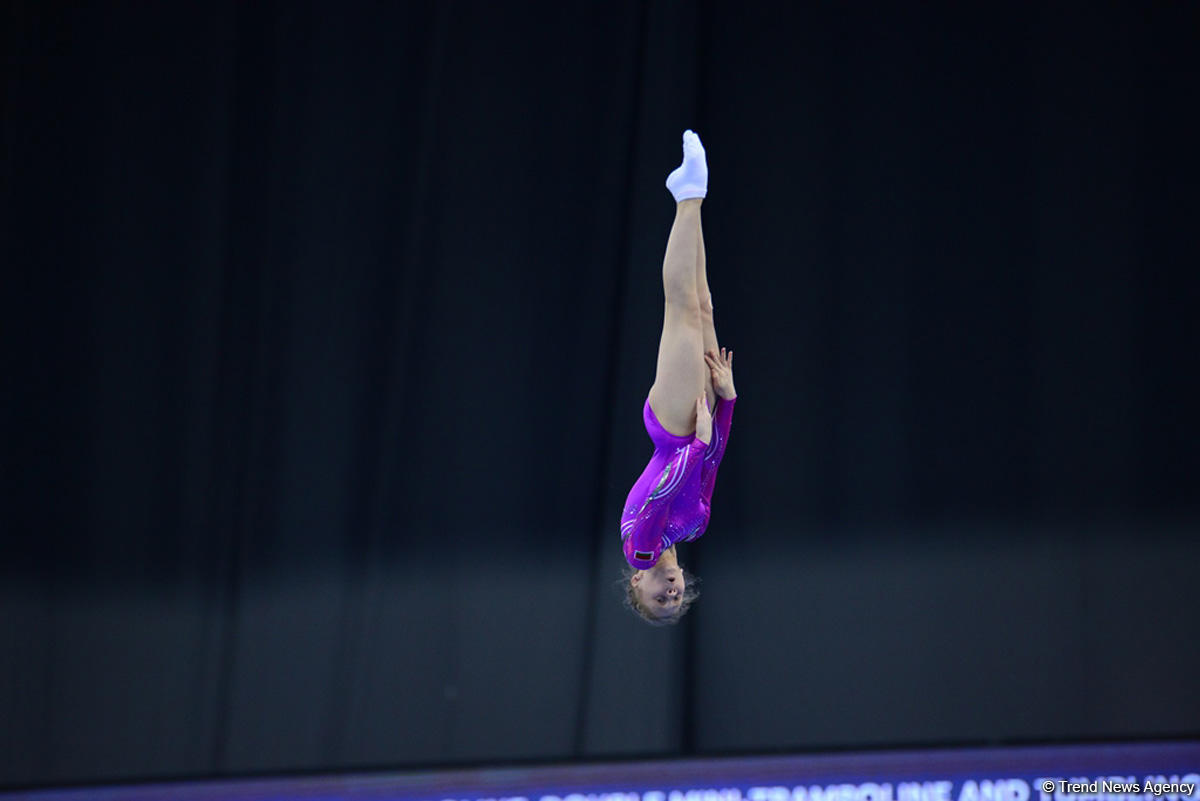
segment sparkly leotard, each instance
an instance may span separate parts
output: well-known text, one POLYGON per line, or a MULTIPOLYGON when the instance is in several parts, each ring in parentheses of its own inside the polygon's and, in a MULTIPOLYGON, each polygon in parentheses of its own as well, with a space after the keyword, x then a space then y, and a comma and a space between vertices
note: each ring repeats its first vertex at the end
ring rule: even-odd
POLYGON ((656 563, 662 551, 681 541, 692 541, 704 533, 709 521, 711 499, 718 467, 726 447, 736 398, 729 400, 719 399, 713 418, 711 442, 707 445, 694 436, 673 436, 661 426, 647 399, 643 411, 645 428, 655 446, 651 459, 626 499, 621 524, 623 551, 629 564, 640 569, 648 569, 656 563))

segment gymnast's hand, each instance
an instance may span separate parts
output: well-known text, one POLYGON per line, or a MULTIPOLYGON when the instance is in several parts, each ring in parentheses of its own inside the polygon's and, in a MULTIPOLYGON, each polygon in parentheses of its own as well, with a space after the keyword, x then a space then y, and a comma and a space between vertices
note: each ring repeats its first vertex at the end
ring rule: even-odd
POLYGON ((736 391, 734 386, 732 368, 733 354, 732 350, 727 352, 723 346, 718 354, 715 348, 705 353, 705 359, 710 368, 713 388, 719 398, 732 401, 736 396, 736 391))
POLYGON ((705 395, 701 393, 696 402, 696 429, 695 434, 696 438, 707 445, 711 440, 712 428, 712 422, 711 413, 708 407, 705 395))

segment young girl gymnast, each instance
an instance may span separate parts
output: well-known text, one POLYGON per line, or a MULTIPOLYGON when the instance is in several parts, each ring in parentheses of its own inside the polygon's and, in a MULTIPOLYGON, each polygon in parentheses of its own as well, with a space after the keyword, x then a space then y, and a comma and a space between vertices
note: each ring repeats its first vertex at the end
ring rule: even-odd
POLYGON ((625 581, 627 606, 654 625, 676 624, 697 596, 696 579, 681 568, 676 551, 676 543, 693 541, 703 534, 709 522, 711 498, 717 472, 727 444, 736 397, 732 371, 733 353, 718 346, 707 276, 700 209, 707 190, 708 175, 705 152, 698 136, 690 130, 683 134, 683 163, 667 177, 666 184, 678 204, 663 263, 663 280, 666 302, 655 379, 643 408, 644 425, 654 445, 654 453, 626 499, 620 530, 628 567, 625 581))

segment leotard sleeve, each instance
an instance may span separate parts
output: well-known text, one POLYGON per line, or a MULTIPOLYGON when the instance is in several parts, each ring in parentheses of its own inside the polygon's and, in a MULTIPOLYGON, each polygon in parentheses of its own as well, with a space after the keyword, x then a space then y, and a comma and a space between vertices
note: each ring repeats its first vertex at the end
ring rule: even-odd
POLYGON ((736 397, 728 400, 719 399, 716 413, 713 417, 713 439, 706 448, 701 468, 701 500, 706 512, 710 505, 718 468, 723 456, 729 436, 736 397))
POLYGON ((708 445, 694 437, 689 444, 678 449, 673 457, 667 463, 633 517, 622 524, 623 550, 629 564, 638 569, 648 569, 656 563, 664 548, 671 544, 664 540, 665 521, 672 502, 702 461, 708 445))

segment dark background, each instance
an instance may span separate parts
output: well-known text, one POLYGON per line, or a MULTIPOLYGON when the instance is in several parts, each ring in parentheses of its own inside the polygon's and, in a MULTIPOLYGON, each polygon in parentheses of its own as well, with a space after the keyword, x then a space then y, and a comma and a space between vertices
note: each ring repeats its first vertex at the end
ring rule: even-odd
POLYGON ((224 3, 6 3, 3 38, 3 553, 0 562, 0 782, 10 784, 351 767, 947 742, 1176 735, 1200 730, 1200 648, 1197 358, 1200 17, 1196 3, 926 5, 851 3, 224 3), (686 126, 703 135, 711 174, 704 222, 719 335, 736 353, 740 402, 707 536, 680 556, 703 580, 704 596, 681 627, 651 630, 619 607, 619 507, 651 449, 640 422, 661 323, 660 263, 674 205, 663 186, 686 126))

